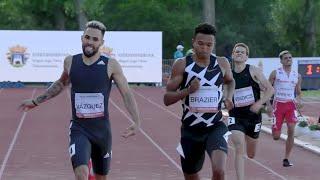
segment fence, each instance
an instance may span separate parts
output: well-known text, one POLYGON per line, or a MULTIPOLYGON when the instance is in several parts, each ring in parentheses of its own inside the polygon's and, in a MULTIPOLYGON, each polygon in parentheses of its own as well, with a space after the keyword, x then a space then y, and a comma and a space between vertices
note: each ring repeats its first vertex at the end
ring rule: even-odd
POLYGON ((168 80, 171 74, 172 66, 174 62, 174 59, 163 59, 162 64, 162 86, 166 86, 168 80))

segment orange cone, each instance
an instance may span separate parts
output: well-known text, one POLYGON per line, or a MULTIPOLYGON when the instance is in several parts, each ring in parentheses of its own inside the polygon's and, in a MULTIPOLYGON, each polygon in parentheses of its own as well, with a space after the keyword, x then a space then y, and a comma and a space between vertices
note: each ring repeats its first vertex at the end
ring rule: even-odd
POLYGON ((88 180, 95 180, 94 171, 93 173, 92 162, 90 158, 88 165, 89 173, 88 180))

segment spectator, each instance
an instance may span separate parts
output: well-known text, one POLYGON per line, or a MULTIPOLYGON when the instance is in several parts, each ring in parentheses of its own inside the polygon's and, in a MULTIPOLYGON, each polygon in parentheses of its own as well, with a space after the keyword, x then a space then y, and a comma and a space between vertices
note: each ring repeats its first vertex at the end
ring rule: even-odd
POLYGON ((174 58, 175 60, 183 57, 184 55, 183 56, 183 51, 184 47, 183 46, 179 44, 176 48, 177 49, 174 54, 174 58))

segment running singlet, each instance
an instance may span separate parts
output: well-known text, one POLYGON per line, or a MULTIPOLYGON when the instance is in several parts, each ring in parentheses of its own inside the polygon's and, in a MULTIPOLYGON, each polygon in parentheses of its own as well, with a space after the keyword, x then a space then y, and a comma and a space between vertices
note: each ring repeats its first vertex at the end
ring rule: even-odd
POLYGON ((242 113, 239 111, 249 110, 251 105, 260 99, 260 88, 258 83, 253 80, 250 73, 250 65, 246 63, 246 66, 242 72, 238 73, 233 70, 232 73, 233 73, 233 77, 236 83, 236 85, 233 97, 234 107, 230 112, 233 115, 237 117, 237 116, 241 116, 242 113))
POLYGON ((208 127, 221 120, 222 116, 221 109, 221 105, 223 94, 222 90, 223 82, 223 75, 217 61, 216 57, 211 55, 210 58, 210 64, 206 67, 200 67, 193 61, 192 56, 186 56, 186 65, 182 83, 180 85, 180 90, 189 87, 190 83, 193 79, 198 78, 200 82, 200 88, 195 92, 185 97, 182 101, 183 114, 182 119, 183 126, 188 127, 204 129, 208 127))
POLYGON ((294 71, 291 71, 289 75, 282 69, 284 68, 278 68, 276 71, 276 76, 274 84, 275 90, 275 100, 279 102, 286 102, 291 101, 295 99, 295 87, 298 81, 298 73, 294 71))
POLYGON ((77 55, 73 56, 72 63, 70 71, 71 91, 72 110, 72 114, 73 120, 81 122, 82 121, 87 121, 91 119, 109 119, 108 106, 108 100, 110 92, 111 85, 111 81, 108 76, 107 72, 108 62, 108 58, 100 55, 100 59, 91 65, 84 64, 81 53, 77 55))

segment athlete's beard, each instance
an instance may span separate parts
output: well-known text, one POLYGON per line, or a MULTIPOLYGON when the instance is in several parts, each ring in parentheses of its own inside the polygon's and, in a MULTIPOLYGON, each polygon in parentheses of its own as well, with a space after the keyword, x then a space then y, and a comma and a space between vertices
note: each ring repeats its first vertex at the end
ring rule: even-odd
POLYGON ((202 52, 197 52, 195 53, 198 59, 205 59, 210 58, 211 53, 210 55, 210 53, 202 52))
POLYGON ((89 58, 95 55, 95 54, 99 51, 92 46, 88 45, 83 45, 82 48, 83 54, 87 57, 89 58), (92 47, 88 49, 87 47, 92 47))

